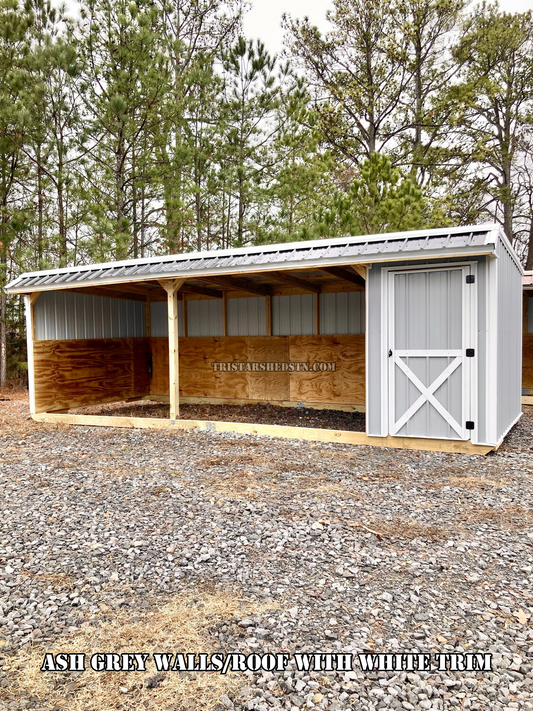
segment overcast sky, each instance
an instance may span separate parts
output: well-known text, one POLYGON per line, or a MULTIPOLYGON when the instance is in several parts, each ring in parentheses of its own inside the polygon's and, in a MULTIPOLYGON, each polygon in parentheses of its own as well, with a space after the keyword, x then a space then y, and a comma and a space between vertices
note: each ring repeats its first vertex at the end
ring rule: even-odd
MULTIPOLYGON (((323 31, 327 31, 328 25, 325 18, 327 10, 332 8, 332 0, 248 0, 252 8, 244 17, 244 29, 246 37, 254 39, 258 38, 262 40, 270 53, 279 53, 283 46, 283 31, 281 27, 281 20, 283 13, 300 18, 306 16, 323 31)), ((500 0, 500 5, 508 12, 519 12, 533 9, 533 0, 500 0)), ((64 0, 65 4, 75 15, 75 9, 78 4, 76 0, 64 0)), ((53 0, 56 5, 62 4, 63 0, 53 0)))
MULTIPOLYGON (((284 12, 295 17, 301 17, 308 16, 312 22, 325 32, 328 26, 325 20, 326 11, 334 6, 330 0, 250 0, 252 8, 245 17, 244 22, 245 35, 249 38, 260 38, 271 53, 277 53, 282 49, 283 33, 281 26, 281 19, 284 12)), ((500 6, 508 12, 522 12, 533 8, 533 0, 501 0, 500 6)))

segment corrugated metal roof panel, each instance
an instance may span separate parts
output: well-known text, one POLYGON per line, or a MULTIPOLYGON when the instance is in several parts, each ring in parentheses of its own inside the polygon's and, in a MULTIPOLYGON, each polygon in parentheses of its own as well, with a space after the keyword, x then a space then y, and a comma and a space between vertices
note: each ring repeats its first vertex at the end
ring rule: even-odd
POLYGON ((171 275, 176 278, 182 275, 219 272, 228 274, 240 267, 251 272, 255 266, 298 265, 309 261, 347 264, 356 257, 361 261, 373 257, 375 262, 379 255, 398 255, 405 253, 408 259, 418 252, 474 248, 495 244, 499 228, 495 225, 481 225, 467 228, 452 228, 367 236, 299 243, 271 245, 250 248, 191 254, 182 254, 105 264, 92 265, 24 274, 8 285, 8 291, 23 290, 29 287, 48 287, 54 284, 65 286, 69 284, 120 282, 128 278, 171 275))

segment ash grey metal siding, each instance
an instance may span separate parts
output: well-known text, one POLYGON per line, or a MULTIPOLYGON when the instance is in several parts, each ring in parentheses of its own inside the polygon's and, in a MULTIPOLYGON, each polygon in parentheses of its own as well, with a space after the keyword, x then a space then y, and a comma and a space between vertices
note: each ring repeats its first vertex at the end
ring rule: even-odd
POLYGON ((323 293, 319 296, 320 334, 363 334, 365 330, 365 302, 363 290, 353 292, 323 293))
POLYGON ((228 336, 265 336, 267 332, 266 305, 266 297, 250 297, 248 298, 232 298, 227 300, 227 330, 228 336))
POLYGON ((62 291, 43 292, 36 302, 34 307, 36 340, 61 340, 136 337, 145 336, 145 318, 144 303, 136 301, 62 291))
POLYGON ((497 393, 497 412, 498 441, 504 436, 521 413, 522 346, 522 276, 515 263, 505 243, 500 239, 498 246, 498 345, 497 364, 498 368, 497 393))
POLYGON ((206 299, 204 300, 193 300, 187 301, 187 320, 188 336, 223 336, 223 310, 222 299, 206 299))
POLYGON ((314 334, 314 321, 315 315, 314 298, 314 294, 307 294, 303 295, 292 295, 276 296, 272 297, 272 327, 273 335, 310 335, 314 334))
MULTIPOLYGON (((168 308, 166 300, 161 302, 151 302, 150 306, 151 318, 151 337, 168 337, 168 308)), ((178 300, 178 336, 181 337, 184 335, 183 330, 183 309, 182 302, 178 300)))
MULTIPOLYGON (((381 331, 381 288, 382 268, 392 265, 388 263, 374 265, 367 271, 366 294, 367 307, 366 358, 366 426, 368 435, 385 436, 388 432, 388 425, 382 407, 382 398, 388 398, 388 376, 382 382, 381 363, 382 348, 381 331)), ((478 369, 478 389, 477 416, 475 433, 477 437, 476 442, 480 444, 490 443, 487 431, 487 412, 490 405, 487 386, 488 330, 487 294, 488 288, 487 256, 471 257, 467 260, 455 259, 446 259, 404 262, 400 265, 406 267, 435 264, 452 264, 465 261, 477 263, 478 305, 477 313, 478 325, 478 335, 476 357, 478 369)))

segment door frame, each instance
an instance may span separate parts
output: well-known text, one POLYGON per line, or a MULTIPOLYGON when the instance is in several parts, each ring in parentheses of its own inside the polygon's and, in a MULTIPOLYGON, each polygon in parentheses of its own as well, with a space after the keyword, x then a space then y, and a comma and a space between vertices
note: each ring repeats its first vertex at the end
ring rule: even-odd
MULTIPOLYGON (((412 435, 391 435, 390 426, 391 399, 394 387, 392 382, 390 361, 388 354, 391 344, 391 330, 393 326, 394 305, 393 300, 392 273, 413 273, 461 269, 465 278, 466 267, 474 277, 474 284, 467 284, 463 277, 462 288, 463 322, 462 326, 463 340, 463 348, 475 348, 475 357, 463 359, 462 402, 463 424, 468 419, 474 421, 474 429, 466 431, 468 435, 464 440, 458 437, 438 438, 463 441, 470 439, 476 443, 478 439, 478 368, 477 361, 479 357, 477 316, 478 310, 478 295, 477 261, 459 262, 445 262, 416 265, 383 267, 381 271, 381 380, 382 384, 381 421, 382 436, 410 437, 412 435)), ((434 439, 431 435, 417 436, 434 439)))

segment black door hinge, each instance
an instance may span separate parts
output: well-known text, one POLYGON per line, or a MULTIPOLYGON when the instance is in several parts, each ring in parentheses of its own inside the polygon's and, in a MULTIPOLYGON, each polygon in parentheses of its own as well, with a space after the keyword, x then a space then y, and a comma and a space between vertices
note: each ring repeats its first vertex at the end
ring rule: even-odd
POLYGON ((466 429, 469 430, 473 430, 475 427, 475 425, 473 421, 467 421, 466 424, 466 429))
POLYGON ((475 275, 471 274, 467 275, 466 276, 466 283, 471 284, 475 283, 475 275))
POLYGON ((475 349, 471 348, 467 348, 466 351, 466 357, 474 357, 475 355, 475 349))
POLYGON ((392 350, 389 349, 388 356, 389 358, 393 355, 392 350))

